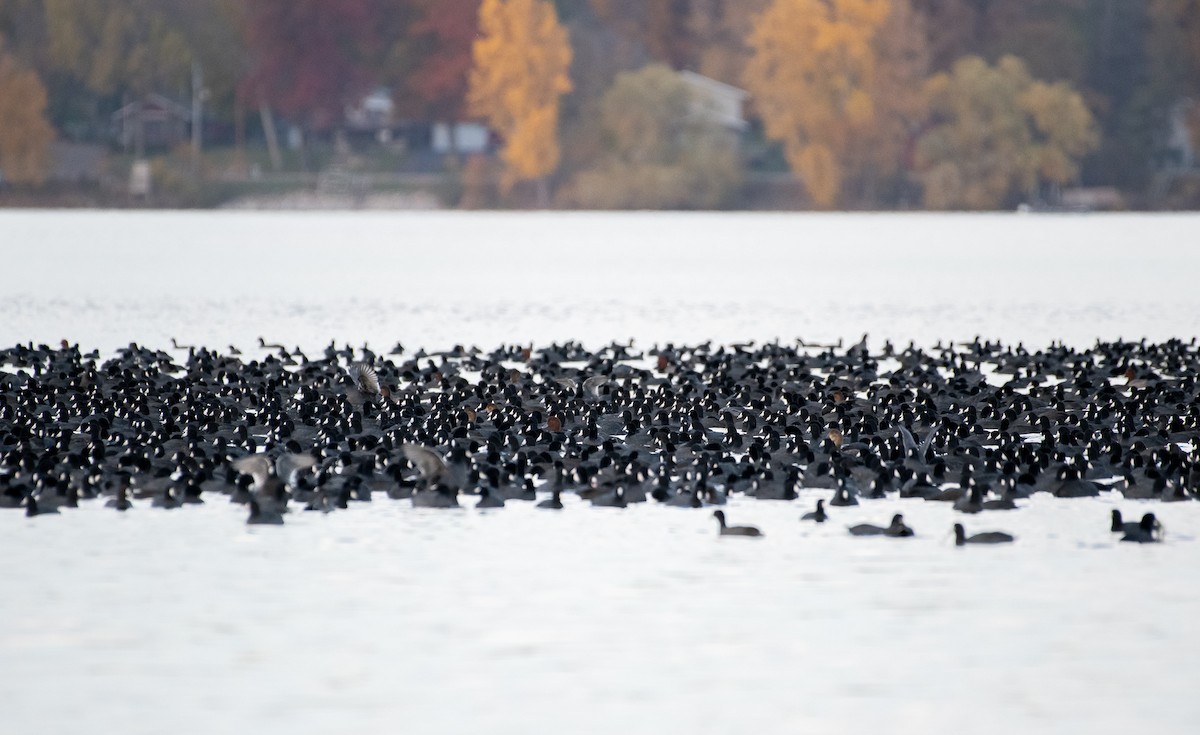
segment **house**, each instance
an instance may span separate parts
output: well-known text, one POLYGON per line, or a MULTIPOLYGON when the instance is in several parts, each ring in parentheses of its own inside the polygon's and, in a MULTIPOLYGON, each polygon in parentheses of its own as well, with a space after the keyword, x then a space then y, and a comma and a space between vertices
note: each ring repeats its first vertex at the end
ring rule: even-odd
POLYGON ((748 95, 746 91, 685 69, 677 74, 686 83, 693 92, 696 101, 692 113, 737 137, 747 129, 748 124, 744 116, 743 107, 748 95))
POLYGON ((159 94, 150 94, 142 99, 128 104, 113 113, 111 117, 114 141, 122 150, 132 151, 138 149, 139 123, 141 130, 142 146, 143 150, 168 150, 189 140, 191 125, 191 109, 159 94))
POLYGON ((1200 119, 1200 111, 1195 102, 1189 99, 1183 99, 1174 105, 1170 113, 1165 143, 1165 147, 1168 154, 1169 168, 1191 169, 1197 165, 1197 156, 1194 143, 1193 128, 1200 119))
POLYGON ((384 87, 378 87, 364 97, 356 104, 345 108, 345 121, 348 133, 355 138, 371 137, 380 143, 387 143, 392 140, 397 122, 395 118, 395 105, 390 90, 384 87))
POLYGON ((431 129, 431 150, 438 154, 475 154, 488 152, 491 144, 491 133, 488 127, 479 122, 434 122, 431 129))

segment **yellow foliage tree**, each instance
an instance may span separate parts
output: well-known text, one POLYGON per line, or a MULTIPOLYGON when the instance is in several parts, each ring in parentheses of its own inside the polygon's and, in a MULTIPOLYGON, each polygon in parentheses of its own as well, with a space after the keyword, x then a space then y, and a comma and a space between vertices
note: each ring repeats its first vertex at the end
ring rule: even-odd
POLYGON ((572 57, 566 29, 560 24, 553 4, 547 0, 483 0, 479 15, 479 36, 473 45, 473 67, 469 78, 468 107, 471 113, 487 120, 504 141, 501 157, 505 164, 504 186, 508 188, 518 181, 543 180, 558 167, 559 151, 557 136, 560 96, 572 90, 568 72, 572 57))
POLYGON ((781 142, 788 162, 818 207, 832 207, 840 198, 846 159, 876 120, 876 102, 872 96, 877 70, 876 34, 888 19, 892 4, 890 0, 775 0, 756 20, 748 41, 752 52, 743 77, 768 136, 781 142))
POLYGON ((1032 190, 1040 182, 1067 183, 1077 176, 1079 159, 1098 145, 1099 138, 1094 121, 1081 96, 1064 82, 1049 84, 1034 80, 1020 59, 1007 55, 993 67, 978 57, 966 57, 957 62, 950 73, 934 75, 926 85, 935 124, 922 139, 918 151, 926 205, 935 208, 987 209, 1000 207, 1013 193, 1032 190))
POLYGON ((873 42, 878 64, 869 91, 875 108, 872 122, 855 140, 844 163, 858 188, 860 199, 874 205, 882 187, 889 187, 888 196, 900 195, 899 189, 908 187, 911 143, 928 116, 928 103, 923 87, 929 73, 930 53, 924 16, 914 10, 909 0, 891 0, 890 13, 873 42))
POLYGON ((5 182, 38 184, 44 180, 49 158, 49 144, 54 140, 54 130, 45 118, 47 99, 46 90, 36 72, 21 67, 12 56, 6 53, 0 38, 0 175, 5 182))

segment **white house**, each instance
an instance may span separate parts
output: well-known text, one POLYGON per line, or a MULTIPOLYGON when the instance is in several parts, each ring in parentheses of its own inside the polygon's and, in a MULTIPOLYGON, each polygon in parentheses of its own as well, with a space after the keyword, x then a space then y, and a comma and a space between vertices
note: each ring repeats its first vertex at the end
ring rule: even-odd
POLYGON ((739 134, 745 130, 748 125, 743 112, 744 103, 748 96, 746 91, 691 71, 684 70, 678 73, 680 77, 693 91, 697 102, 692 112, 696 115, 713 122, 732 133, 739 134))
POLYGON ((1195 167, 1197 163, 1197 159, 1190 122, 1200 115, 1200 110, 1196 110, 1196 103, 1189 99, 1183 99, 1174 105, 1169 118, 1167 134, 1165 145, 1166 149, 1171 152, 1173 159, 1172 164, 1180 168, 1187 169, 1195 167))

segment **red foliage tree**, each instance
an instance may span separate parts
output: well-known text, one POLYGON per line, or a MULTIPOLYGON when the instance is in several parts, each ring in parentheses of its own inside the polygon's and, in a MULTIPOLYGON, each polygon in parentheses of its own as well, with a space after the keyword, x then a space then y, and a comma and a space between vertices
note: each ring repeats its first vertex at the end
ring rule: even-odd
POLYGON ((381 13, 398 0, 246 0, 246 37, 254 64, 242 91, 254 101, 266 101, 284 114, 296 116, 315 129, 324 129, 337 124, 344 114, 345 105, 358 99, 377 79, 375 68, 380 46, 377 30, 381 13))
POLYGON ((417 48, 415 64, 408 77, 407 84, 410 99, 407 106, 417 107, 415 111, 433 118, 456 119, 462 114, 472 60, 472 45, 477 35, 480 0, 411 0, 415 13, 409 32, 417 48))

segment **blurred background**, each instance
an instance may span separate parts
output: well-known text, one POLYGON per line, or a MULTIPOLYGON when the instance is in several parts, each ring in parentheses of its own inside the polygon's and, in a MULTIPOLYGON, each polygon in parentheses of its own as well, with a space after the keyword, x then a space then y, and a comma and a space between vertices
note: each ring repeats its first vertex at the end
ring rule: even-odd
POLYGON ((1200 3, 1189 0, 402 0, 0 0, 0 205, 15 206, 318 208, 879 209, 1055 210, 1190 209, 1200 205, 1200 3))

